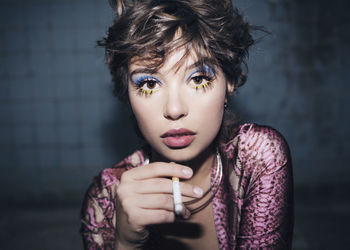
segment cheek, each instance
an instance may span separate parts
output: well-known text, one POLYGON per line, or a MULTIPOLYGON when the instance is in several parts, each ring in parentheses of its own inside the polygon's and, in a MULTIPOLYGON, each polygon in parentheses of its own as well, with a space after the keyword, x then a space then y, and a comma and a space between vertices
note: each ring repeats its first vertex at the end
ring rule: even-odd
POLYGON ((192 121, 191 123, 199 134, 197 143, 203 146, 207 146, 207 145, 211 144, 218 134, 220 130, 222 122, 223 114, 223 105, 220 100, 222 99, 218 97, 211 99, 207 99, 206 102, 202 102, 198 103, 195 110, 193 110, 196 114, 192 117, 192 121))
POLYGON ((216 99, 209 102, 202 106, 200 113, 199 111, 198 113, 200 121, 202 127, 207 128, 207 131, 211 133, 216 133, 219 129, 221 125, 222 121, 224 108, 223 109, 223 104, 216 99))
POLYGON ((220 87, 214 91, 216 92, 210 93, 208 91, 208 95, 201 99, 200 102, 196 104, 197 109, 196 113, 198 114, 196 119, 200 119, 202 123, 207 123, 202 125, 213 127, 220 127, 222 120, 224 109, 225 93, 226 93, 224 88, 220 87))
POLYGON ((157 122, 159 118, 159 113, 155 107, 157 107, 157 105, 150 105, 150 104, 139 99, 135 98, 136 99, 130 99, 130 103, 134 114, 138 124, 140 130, 145 138, 147 138, 150 133, 151 135, 153 130, 157 128, 157 122))

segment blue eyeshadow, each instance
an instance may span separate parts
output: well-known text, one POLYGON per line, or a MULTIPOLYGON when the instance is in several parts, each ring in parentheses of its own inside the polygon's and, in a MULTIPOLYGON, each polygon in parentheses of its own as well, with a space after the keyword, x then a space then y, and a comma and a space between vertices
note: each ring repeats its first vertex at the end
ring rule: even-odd
POLYGON ((190 75, 187 79, 187 82, 194 74, 198 73, 198 72, 207 74, 212 77, 215 77, 216 73, 214 69, 207 65, 202 65, 193 72, 190 75))
POLYGON ((132 80, 133 84, 137 86, 138 87, 142 84, 144 80, 153 80, 160 84, 161 86, 162 84, 162 82, 157 78, 153 76, 147 75, 143 75, 138 77, 134 80, 133 78, 132 80))

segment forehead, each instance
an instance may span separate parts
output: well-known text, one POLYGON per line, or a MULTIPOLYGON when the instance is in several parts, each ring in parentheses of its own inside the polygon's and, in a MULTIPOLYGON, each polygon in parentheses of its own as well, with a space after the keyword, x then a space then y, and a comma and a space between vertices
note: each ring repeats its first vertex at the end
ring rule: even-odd
POLYGON ((195 67, 200 67, 206 65, 216 69, 215 59, 210 58, 206 52, 204 56, 200 56, 193 50, 189 50, 184 47, 180 47, 182 48, 175 49, 170 53, 163 58, 158 58, 152 59, 151 56, 147 55, 132 58, 131 62, 129 66, 129 73, 137 73, 137 71, 142 69, 150 73, 160 72, 164 73, 173 72, 178 72, 178 71, 195 67))
POLYGON ((173 51, 164 57, 162 58, 156 58, 158 57, 152 58, 152 56, 150 55, 144 55, 132 58, 130 61, 130 66, 129 66, 131 70, 135 68, 142 67, 155 67, 159 70, 169 70, 173 69, 182 64, 187 64, 192 63, 196 61, 196 57, 193 52, 191 55, 186 55, 186 53, 185 49, 181 48, 182 49, 177 49, 173 51))

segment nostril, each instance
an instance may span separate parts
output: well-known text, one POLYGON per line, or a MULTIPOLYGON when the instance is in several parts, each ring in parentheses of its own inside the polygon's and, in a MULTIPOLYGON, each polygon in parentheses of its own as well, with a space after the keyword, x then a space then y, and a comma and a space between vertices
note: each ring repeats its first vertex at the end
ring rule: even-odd
POLYGON ((167 107, 164 113, 164 117, 171 120, 177 120, 185 116, 186 116, 187 113, 185 108, 181 106, 170 106, 172 107, 167 107))
POLYGON ((185 116, 184 114, 174 115, 170 115, 168 114, 164 116, 166 118, 170 120, 176 120, 180 119, 185 116))

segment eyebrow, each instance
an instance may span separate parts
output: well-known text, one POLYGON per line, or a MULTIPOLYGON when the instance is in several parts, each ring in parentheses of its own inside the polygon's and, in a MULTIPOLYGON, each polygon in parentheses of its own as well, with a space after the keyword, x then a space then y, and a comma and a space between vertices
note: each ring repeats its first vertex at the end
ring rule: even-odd
POLYGON ((146 74, 155 74, 157 71, 149 69, 150 68, 145 68, 141 67, 136 69, 130 73, 130 77, 131 79, 133 75, 141 73, 146 74))
MULTIPOLYGON (((195 68, 201 68, 205 66, 211 67, 215 73, 216 71, 216 64, 214 59, 208 57, 204 57, 190 65, 186 67, 185 71, 195 68)), ((130 77, 131 79, 133 75, 142 73, 145 74, 154 74, 158 73, 158 71, 153 69, 144 67, 141 67, 134 70, 130 73, 130 77)), ((173 65, 176 66, 176 65, 177 64, 173 65)))
POLYGON ((187 67, 186 70, 189 70, 195 68, 201 68, 205 66, 211 67, 214 71, 215 72, 216 65, 215 61, 212 58, 206 57, 204 58, 203 58, 192 64, 187 67))

